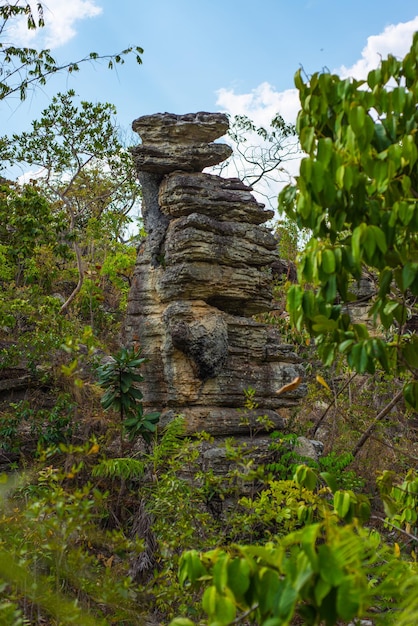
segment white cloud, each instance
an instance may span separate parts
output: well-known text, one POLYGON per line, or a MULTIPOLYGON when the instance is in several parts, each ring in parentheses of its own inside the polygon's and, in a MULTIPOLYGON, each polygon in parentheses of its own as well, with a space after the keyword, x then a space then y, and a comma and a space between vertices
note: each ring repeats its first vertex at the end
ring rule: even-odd
POLYGON ((31 181, 35 181, 40 180, 47 175, 47 170, 44 168, 36 170, 31 170, 27 171, 22 174, 17 178, 17 182, 21 185, 29 184, 31 181))
MULTIPOLYGON (((48 0, 43 3, 45 24, 44 28, 29 31, 27 28, 27 23, 25 18, 19 18, 9 32, 9 36, 15 45, 20 45, 39 46, 43 48, 56 48, 65 44, 76 35, 76 31, 75 26, 77 21, 97 16, 102 13, 102 8, 97 5, 95 0, 48 0)), ((34 16, 37 16, 37 7, 35 2, 30 2, 34 16)))
POLYGON ((272 85, 267 82, 264 82, 247 94, 236 94, 233 89, 227 89, 223 88, 217 91, 217 100, 216 104, 226 112, 232 115, 246 115, 255 122, 256 125, 263 126, 267 126, 278 112, 284 118, 286 122, 295 123, 297 113, 300 107, 299 102, 298 93, 296 89, 290 89, 280 92, 276 91, 272 85))
POLYGON ((358 79, 362 79, 366 78, 369 71, 377 67, 382 58, 386 58, 390 54, 402 59, 408 51, 411 45, 414 32, 418 31, 418 16, 407 22, 387 26, 381 34, 369 36, 366 45, 361 54, 361 58, 354 65, 349 68, 344 66, 334 71, 343 77, 351 76, 358 79))
MULTIPOLYGON (((278 113, 289 123, 295 122, 300 106, 298 92, 295 88, 279 92, 269 82, 263 82, 248 93, 237 93, 232 89, 223 88, 218 90, 216 104, 222 110, 231 115, 246 115, 259 126, 267 127, 274 116, 278 113)), ((382 33, 368 37, 367 44, 361 53, 361 58, 350 68, 343 66, 332 71, 342 77, 352 76, 356 78, 365 78, 370 70, 376 68, 382 59, 391 54, 400 58, 404 57, 411 45, 414 32, 418 30, 418 16, 408 22, 387 26, 382 33)), ((283 163, 291 176, 297 175, 300 161, 292 155, 292 159, 283 163)), ((277 194, 283 183, 275 180, 268 191, 269 202, 274 206, 277 194)), ((250 139, 262 146, 264 142, 254 134, 250 139)), ((230 167, 224 175, 237 175, 230 167)), ((242 174, 242 164, 237 163, 236 168, 242 174)))
MULTIPOLYGON (((278 112, 288 123, 294 123, 300 106, 297 89, 290 89, 279 92, 269 82, 264 82, 253 89, 250 93, 238 94, 232 89, 223 88, 218 90, 216 104, 223 110, 231 115, 246 115, 258 125, 267 125, 278 112)), ((389 54, 402 58, 410 48, 414 32, 418 31, 418 16, 410 21, 387 26, 382 33, 368 37, 367 44, 361 53, 361 58, 351 67, 342 66, 332 71, 343 77, 352 76, 356 78, 365 78, 370 70, 376 68, 381 60, 389 54)))

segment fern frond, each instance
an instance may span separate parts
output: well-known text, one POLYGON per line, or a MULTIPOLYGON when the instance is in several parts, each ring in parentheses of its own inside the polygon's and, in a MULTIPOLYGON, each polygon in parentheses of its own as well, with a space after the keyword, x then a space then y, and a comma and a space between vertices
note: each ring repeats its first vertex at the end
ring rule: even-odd
POLYGON ((149 457, 150 462, 156 467, 161 465, 174 458, 185 444, 184 434, 185 432, 185 419, 183 415, 178 415, 165 426, 159 439, 155 444, 149 457))
POLYGON ((172 457, 182 445, 185 431, 185 419, 183 415, 178 415, 166 425, 158 444, 161 457, 172 457))
POLYGON ((110 458, 103 460, 93 468, 92 473, 93 477, 102 477, 110 479, 118 478, 125 480, 130 480, 141 477, 144 473, 145 468, 145 464, 137 459, 129 458, 110 458))
POLYGON ((404 598, 401 605, 401 611, 397 616, 397 620, 396 622, 397 626, 410 626, 411 624, 418 623, 418 597, 416 592, 418 583, 418 574, 416 571, 416 564, 415 567, 415 574, 411 576, 405 576, 406 581, 405 582, 402 589, 404 598))

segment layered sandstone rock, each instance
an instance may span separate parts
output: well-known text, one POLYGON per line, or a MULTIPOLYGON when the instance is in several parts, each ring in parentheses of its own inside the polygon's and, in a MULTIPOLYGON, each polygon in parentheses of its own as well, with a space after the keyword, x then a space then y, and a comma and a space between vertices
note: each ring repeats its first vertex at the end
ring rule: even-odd
POLYGON ((270 265, 277 260, 277 243, 270 230, 263 225, 273 214, 255 199, 250 188, 236 178, 228 179, 201 172, 205 168, 229 157, 231 150, 226 144, 212 143, 227 132, 228 118, 222 114, 198 113, 185 115, 160 114, 142 117, 133 123, 133 128, 141 135, 142 143, 133 152, 143 190, 143 216, 147 237, 140 247, 130 294, 125 332, 127 344, 138 343, 148 360, 143 369, 145 381, 142 385, 145 409, 161 411, 163 422, 178 414, 184 414, 188 433, 204 430, 215 436, 248 435, 248 423, 264 414, 278 428, 283 427, 283 412, 294 405, 305 391, 303 384, 284 395, 277 395, 277 390, 304 373, 299 359, 273 328, 255 321, 251 316, 270 310, 272 299, 270 265), (257 411, 244 416, 244 389, 250 387, 256 390, 257 411))

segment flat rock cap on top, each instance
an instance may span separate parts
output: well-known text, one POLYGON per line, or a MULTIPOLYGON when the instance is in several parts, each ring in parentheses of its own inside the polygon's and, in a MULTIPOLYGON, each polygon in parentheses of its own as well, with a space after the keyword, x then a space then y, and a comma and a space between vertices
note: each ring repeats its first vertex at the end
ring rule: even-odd
POLYGON ((182 115, 178 115, 169 113, 159 113, 140 117, 133 121, 132 126, 133 130, 141 136, 143 143, 152 144, 156 144, 170 142, 191 144, 212 142, 225 134, 229 127, 228 117, 224 114, 220 113, 196 112, 182 115))

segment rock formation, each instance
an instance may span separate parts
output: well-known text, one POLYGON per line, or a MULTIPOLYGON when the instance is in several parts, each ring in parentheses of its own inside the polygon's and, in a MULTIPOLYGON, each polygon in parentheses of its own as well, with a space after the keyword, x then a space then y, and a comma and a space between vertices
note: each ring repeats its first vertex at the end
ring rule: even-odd
POLYGON ((276 391, 304 372, 291 346, 283 345, 277 330, 253 319, 255 314, 270 310, 272 301, 271 264, 277 260, 277 241, 265 224, 274 215, 255 199, 250 188, 234 177, 228 179, 202 172, 204 168, 217 164, 230 156, 231 150, 225 143, 212 143, 227 132, 228 122, 226 115, 209 113, 175 115, 166 113, 141 117, 133 122, 133 129, 141 135, 142 143, 133 152, 143 192, 143 220, 148 235, 140 246, 129 298, 125 334, 126 344, 139 344, 148 360, 142 371, 145 379, 142 385, 145 410, 159 410, 163 423, 178 414, 184 414, 188 433, 205 430, 215 436, 246 435, 249 431, 242 412, 245 403, 244 388, 253 387, 259 407, 247 420, 260 415, 267 416, 277 428, 283 427, 283 411, 296 404, 305 391, 304 384, 282 396, 276 391))

